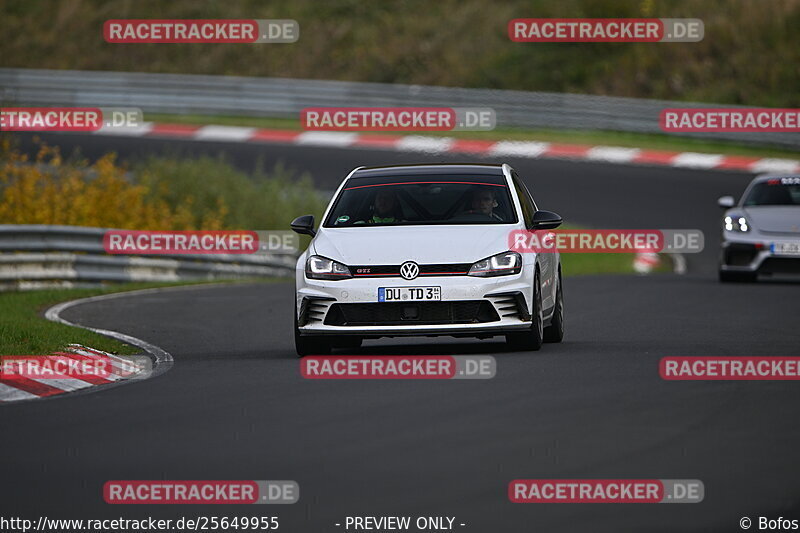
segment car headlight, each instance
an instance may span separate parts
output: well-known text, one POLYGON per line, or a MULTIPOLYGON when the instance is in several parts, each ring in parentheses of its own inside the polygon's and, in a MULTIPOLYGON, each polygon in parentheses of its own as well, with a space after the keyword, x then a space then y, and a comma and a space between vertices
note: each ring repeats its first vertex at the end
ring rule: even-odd
POLYGON ((468 272, 469 276, 488 277, 510 275, 520 273, 522 266, 522 259, 519 253, 509 251, 484 259, 473 264, 468 272))
POLYGON ((743 216, 732 215, 734 216, 726 216, 724 219, 724 229, 727 231, 732 231, 745 232, 749 231, 750 227, 747 222, 746 218, 743 216))
POLYGON ((321 256, 313 255, 308 258, 306 263, 305 272, 306 277, 310 279, 327 280, 338 280, 352 278, 352 274, 347 266, 343 264, 321 256))

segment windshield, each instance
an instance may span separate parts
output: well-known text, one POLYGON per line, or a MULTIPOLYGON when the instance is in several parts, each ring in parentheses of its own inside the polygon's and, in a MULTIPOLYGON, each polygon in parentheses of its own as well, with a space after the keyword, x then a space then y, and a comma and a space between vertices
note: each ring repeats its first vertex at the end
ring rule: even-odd
POLYGON ((744 203, 745 206, 780 205, 789 206, 796 205, 800 205, 800 177, 790 177, 788 178, 774 178, 755 184, 748 195, 744 203))
POLYGON ((325 227, 350 227, 407 225, 472 224, 502 224, 515 223, 517 219, 508 189, 503 176, 424 176, 402 177, 393 176, 381 178, 351 178, 342 191, 324 224, 325 227))

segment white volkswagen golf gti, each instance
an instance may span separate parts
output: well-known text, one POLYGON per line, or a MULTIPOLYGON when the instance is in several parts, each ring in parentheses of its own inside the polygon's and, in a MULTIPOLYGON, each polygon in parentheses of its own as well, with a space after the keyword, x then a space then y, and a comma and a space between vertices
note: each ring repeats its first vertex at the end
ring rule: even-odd
POLYGON ((518 174, 509 165, 428 164, 417 165, 357 168, 344 179, 327 208, 317 230, 313 215, 300 216, 290 224, 295 232, 313 236, 308 248, 298 259, 296 270, 295 345, 299 356, 327 354, 334 348, 357 348, 364 339, 409 336, 445 336, 487 338, 502 334, 514 350, 538 350, 543 342, 560 342, 564 334, 564 307, 559 253, 519 253, 510 249, 510 234, 516 230, 549 230, 561 225, 560 215, 539 209, 518 174))

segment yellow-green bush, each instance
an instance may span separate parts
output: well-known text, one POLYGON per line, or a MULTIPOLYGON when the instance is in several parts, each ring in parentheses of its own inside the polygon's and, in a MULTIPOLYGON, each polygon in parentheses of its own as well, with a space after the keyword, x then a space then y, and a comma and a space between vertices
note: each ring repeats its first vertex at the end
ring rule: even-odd
POLYGON ((42 144, 33 161, 11 145, 8 139, 0 140, 0 224, 56 224, 150 230, 287 229, 292 218, 301 214, 322 212, 323 201, 307 177, 297 179, 277 166, 271 175, 261 173, 251 177, 235 169, 224 160, 205 157, 199 159, 151 158, 130 169, 118 163, 114 154, 107 154, 93 163, 82 160, 65 160, 56 149, 42 144))
POLYGON ((92 164, 84 161, 66 162, 61 156, 57 148, 42 145, 33 161, 9 145, 9 141, 4 139, 0 161, 0 224, 56 224, 133 229, 167 230, 195 229, 197 225, 207 229, 221 229, 227 209, 221 201, 214 210, 208 210, 198 222, 192 213, 192 198, 188 197, 183 204, 170 205, 162 199, 153 196, 145 185, 133 183, 126 176, 126 169, 116 163, 114 154, 107 154, 92 164))

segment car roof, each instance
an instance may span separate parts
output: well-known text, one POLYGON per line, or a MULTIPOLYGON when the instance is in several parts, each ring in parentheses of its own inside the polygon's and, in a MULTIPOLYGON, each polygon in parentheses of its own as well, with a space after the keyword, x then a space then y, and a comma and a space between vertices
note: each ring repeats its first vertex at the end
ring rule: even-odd
POLYGON ((473 164, 465 163, 457 164, 454 163, 450 164, 417 164, 388 166, 362 167, 355 170, 350 178, 377 177, 435 175, 463 174, 501 176, 503 175, 503 166, 499 164, 494 165, 484 164, 473 164))

